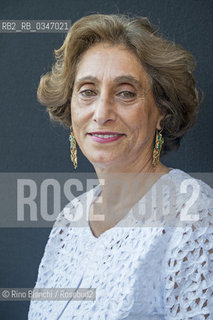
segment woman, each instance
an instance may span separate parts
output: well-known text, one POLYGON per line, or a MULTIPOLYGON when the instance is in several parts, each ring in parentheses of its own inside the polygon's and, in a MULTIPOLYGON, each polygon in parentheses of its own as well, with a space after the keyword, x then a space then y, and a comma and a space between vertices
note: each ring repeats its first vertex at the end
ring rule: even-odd
POLYGON ((212 226, 210 222, 213 213, 212 196, 212 189, 202 181, 194 179, 183 171, 166 167, 159 161, 159 156, 179 147, 181 138, 195 122, 200 101, 193 77, 195 62, 192 55, 180 47, 159 36, 147 18, 130 19, 124 16, 108 15, 92 15, 81 19, 72 26, 61 48, 55 51, 56 61, 51 72, 41 78, 38 93, 39 101, 48 107, 51 118, 71 128, 70 138, 71 158, 75 167, 77 166, 77 145, 95 168, 100 184, 69 204, 59 215, 50 235, 39 269, 36 288, 96 288, 96 297, 95 301, 69 299, 65 301, 31 301, 28 319, 213 319, 213 307, 211 298, 213 281, 210 262, 212 255, 212 226), (188 207, 190 196, 195 196, 194 191, 198 192, 188 207))

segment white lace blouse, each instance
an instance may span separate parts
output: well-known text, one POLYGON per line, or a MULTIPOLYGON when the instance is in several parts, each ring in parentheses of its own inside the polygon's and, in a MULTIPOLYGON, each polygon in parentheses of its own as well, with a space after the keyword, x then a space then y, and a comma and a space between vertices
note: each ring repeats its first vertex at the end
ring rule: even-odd
POLYGON ((104 232, 97 238, 93 235, 87 220, 89 207, 101 191, 102 187, 98 186, 69 203, 59 215, 50 234, 39 268, 37 281, 34 288, 96 288, 96 296, 94 300, 76 300, 72 299, 62 300, 31 301, 28 317, 29 320, 90 320, 113 320, 124 319, 133 320, 168 319, 183 320, 192 319, 196 320, 213 319, 213 220, 213 189, 200 180, 192 180, 191 176, 178 169, 173 169, 168 173, 163 175, 137 204, 138 211, 133 209, 114 227, 104 232), (147 216, 143 216, 147 196, 151 194, 155 201, 151 201, 152 205, 147 216), (171 203, 171 187, 175 194, 175 201, 171 203), (161 196, 158 198, 156 190, 162 190, 161 196), (80 213, 84 212, 81 219, 75 219, 80 213), (159 204, 161 200, 163 210, 159 211, 159 204))

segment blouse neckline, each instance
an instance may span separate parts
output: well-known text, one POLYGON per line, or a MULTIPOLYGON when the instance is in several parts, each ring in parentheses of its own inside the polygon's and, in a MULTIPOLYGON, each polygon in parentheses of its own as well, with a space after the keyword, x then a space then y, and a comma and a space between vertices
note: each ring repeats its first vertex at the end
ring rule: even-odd
MULTIPOLYGON (((89 219, 89 211, 90 207, 100 194, 102 190, 100 184, 99 184, 92 190, 91 196, 89 199, 89 201, 87 203, 86 214, 87 218, 86 221, 88 233, 90 238, 94 240, 95 242, 99 241, 107 236, 116 230, 118 232, 122 232, 123 228, 119 228, 119 227, 122 223, 124 219, 128 218, 129 214, 131 210, 114 226, 113 227, 108 229, 99 235, 99 237, 96 237, 93 232, 90 226, 89 219)), ((160 178, 156 181, 154 183, 144 196, 138 201, 140 201, 145 197, 148 192, 154 188, 157 183, 163 179, 164 179, 169 176, 170 176, 176 172, 181 170, 173 168, 169 168, 170 170, 169 172, 164 174, 160 176, 160 178)))

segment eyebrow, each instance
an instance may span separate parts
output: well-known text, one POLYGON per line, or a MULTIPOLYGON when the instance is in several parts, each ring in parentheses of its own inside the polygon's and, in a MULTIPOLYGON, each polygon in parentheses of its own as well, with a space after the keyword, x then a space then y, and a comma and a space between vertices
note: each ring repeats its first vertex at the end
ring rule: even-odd
POLYGON ((88 82, 97 83, 99 82, 97 78, 93 76, 86 76, 84 77, 83 77, 77 80, 74 85, 78 87, 78 89, 80 85, 84 82, 88 82))
MULTIPOLYGON (((112 81, 116 84, 120 84, 125 83, 134 85, 138 90, 141 90, 143 87, 140 81, 131 75, 124 75, 117 77, 112 81)), ((79 87, 83 82, 88 81, 86 82, 91 82, 97 84, 101 82, 95 77, 93 76, 86 76, 81 78, 76 81, 75 85, 79 88, 79 87)))

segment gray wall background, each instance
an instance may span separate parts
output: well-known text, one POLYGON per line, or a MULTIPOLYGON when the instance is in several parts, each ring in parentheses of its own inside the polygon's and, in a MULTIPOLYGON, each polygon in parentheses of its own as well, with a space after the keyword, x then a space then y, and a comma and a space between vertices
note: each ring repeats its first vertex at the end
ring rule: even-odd
MULTIPOLYGON (((209 0, 121 0, 114 1, 82 0, 41 1, 23 0, 17 1, 7 0, 0 0, 0 19, 17 20, 67 19, 73 22, 83 16, 93 13, 125 13, 145 16, 149 17, 152 23, 159 26, 161 33, 169 39, 175 41, 194 54, 197 60, 197 66, 195 74, 197 85, 205 92, 205 97, 201 107, 198 121, 183 139, 180 149, 176 152, 168 155, 162 160, 166 165, 184 170, 188 172, 213 172, 213 155, 212 148, 213 144, 212 125, 213 121, 212 62, 212 24, 213 2, 209 0)), ((69 132, 58 125, 50 123, 49 119, 44 107, 40 106, 36 99, 36 92, 41 74, 49 71, 53 62, 53 50, 58 48, 62 45, 65 35, 60 33, 12 34, 0 33, 0 129, 0 172, 73 172, 73 167, 70 161, 68 136, 69 132)), ((36 280, 38 267, 50 229, 38 228, 18 229, 0 228, 0 240, 1 246, 0 255, 1 263, 0 267, 1 277, 0 287, 33 287, 36 280)), ((0 302, 1 319, 27 319, 29 302, 0 302)), ((92 172, 93 168, 79 152, 79 163, 78 172, 92 172)))

